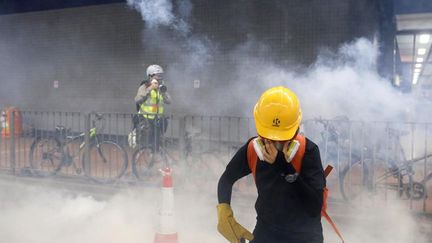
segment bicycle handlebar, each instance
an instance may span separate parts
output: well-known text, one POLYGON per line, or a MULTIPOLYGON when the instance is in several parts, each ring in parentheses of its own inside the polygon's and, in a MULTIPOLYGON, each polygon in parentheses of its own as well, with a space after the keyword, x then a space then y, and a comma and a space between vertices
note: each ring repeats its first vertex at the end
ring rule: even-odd
POLYGON ((102 120, 104 117, 102 113, 94 113, 96 118, 96 120, 102 120))

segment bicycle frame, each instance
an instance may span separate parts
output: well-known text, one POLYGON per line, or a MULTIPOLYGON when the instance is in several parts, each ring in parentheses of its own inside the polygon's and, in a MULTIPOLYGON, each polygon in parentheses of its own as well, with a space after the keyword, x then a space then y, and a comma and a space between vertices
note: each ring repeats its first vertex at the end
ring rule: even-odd
MULTIPOLYGON (((357 187, 362 187, 369 191, 376 191, 377 188, 385 188, 397 191, 400 197, 405 194, 408 198, 417 199, 423 198, 426 194, 425 184, 432 179, 432 173, 425 175, 424 179, 420 181, 415 181, 414 165, 421 161, 425 161, 432 157, 432 154, 422 156, 408 160, 402 143, 402 136, 410 133, 389 127, 393 124, 387 123, 385 127, 385 137, 383 133, 374 134, 376 135, 374 142, 379 141, 375 139, 385 139, 383 143, 364 143, 362 138, 361 142, 362 150, 358 152, 353 151, 351 145, 353 136, 351 134, 351 124, 350 122, 348 146, 344 149, 340 146, 347 138, 340 138, 341 133, 338 131, 339 127, 326 120, 318 119, 314 121, 322 124, 324 129, 320 131, 321 141, 325 142, 323 150, 325 159, 330 155, 330 157, 336 158, 336 168, 339 169, 339 186, 343 197, 348 200, 345 189, 346 177, 352 177, 346 175, 351 173, 352 168, 357 167, 356 172, 352 172, 357 183, 357 187), (348 163, 342 169, 337 166, 346 160, 341 160, 341 147, 345 153, 345 158, 348 163), (334 143, 337 151, 330 151, 329 144, 334 143), (382 173, 377 171, 376 168, 381 165, 385 166, 382 173), (396 181, 387 180, 393 177, 396 181)), ((360 131, 363 135, 364 126, 363 124, 360 131)), ((366 128, 369 133, 373 131, 370 128, 366 128)))
MULTIPOLYGON (((77 139, 82 139, 84 140, 86 134, 84 132, 76 136, 67 136, 66 139, 65 145, 77 139)), ((89 135, 90 139, 94 139, 94 142, 95 140, 97 145, 99 143, 96 131, 96 128, 91 128, 89 132, 89 135)), ((84 141, 80 144, 79 148, 80 152, 85 146, 85 141, 84 141)))
MULTIPOLYGON (((56 132, 54 138, 60 142, 61 154, 59 170, 63 167, 73 165, 79 175, 81 172, 74 160, 75 157, 79 157, 81 155, 81 151, 85 148, 86 144, 85 139, 86 133, 84 132, 78 135, 74 136, 66 135, 71 130, 61 126, 56 126, 56 132), (84 140, 80 144, 78 149, 78 153, 72 156, 67 146, 73 142, 78 140, 84 140)), ((96 114, 96 119, 92 121, 92 128, 87 132, 92 142, 93 142, 98 146, 99 144, 99 140, 97 135, 96 122, 97 119, 98 121, 103 119, 102 115, 96 114)), ((97 149, 102 158, 106 161, 106 159, 102 153, 99 148, 97 149)))

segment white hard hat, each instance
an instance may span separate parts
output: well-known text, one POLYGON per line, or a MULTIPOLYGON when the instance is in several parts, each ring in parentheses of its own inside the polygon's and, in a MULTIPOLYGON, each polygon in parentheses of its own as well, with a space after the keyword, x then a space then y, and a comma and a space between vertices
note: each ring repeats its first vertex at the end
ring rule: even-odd
POLYGON ((161 66, 155 64, 148 66, 148 67, 146 71, 147 76, 153 75, 156 74, 160 74, 164 73, 164 72, 161 66))

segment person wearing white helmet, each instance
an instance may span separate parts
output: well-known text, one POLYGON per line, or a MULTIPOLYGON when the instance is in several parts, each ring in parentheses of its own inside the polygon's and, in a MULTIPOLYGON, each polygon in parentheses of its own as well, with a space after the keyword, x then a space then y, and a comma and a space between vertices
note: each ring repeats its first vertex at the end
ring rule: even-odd
POLYGON ((134 117, 133 125, 135 129, 140 130, 141 127, 148 127, 149 129, 147 136, 142 136, 138 141, 145 144, 155 145, 153 148, 157 148, 159 144, 160 135, 166 131, 167 123, 167 119, 164 115, 164 104, 171 104, 171 98, 164 83, 163 77, 164 71, 161 66, 154 64, 147 67, 146 74, 146 80, 142 81, 138 89, 137 94, 135 97, 135 102, 138 115, 134 117), (143 138, 147 139, 144 141, 139 141, 143 138))

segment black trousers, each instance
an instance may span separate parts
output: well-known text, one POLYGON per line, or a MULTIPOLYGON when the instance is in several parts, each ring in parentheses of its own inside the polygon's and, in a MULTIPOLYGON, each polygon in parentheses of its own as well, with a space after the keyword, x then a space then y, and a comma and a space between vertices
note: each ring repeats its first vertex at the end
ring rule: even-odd
MULTIPOLYGON (((305 232, 284 232, 267 225, 262 222, 258 221, 255 228, 253 232, 254 238, 250 243, 323 243, 323 239, 322 232, 313 232, 309 233, 305 232)), ((299 226, 299 230, 300 230, 302 226, 299 226)))
POLYGON ((164 133, 166 132, 168 124, 168 118, 160 116, 161 117, 156 117, 152 119, 143 117, 143 116, 139 114, 133 117, 133 126, 136 130, 137 138, 137 144, 141 147, 151 148, 155 151, 158 151, 161 143, 161 139, 164 133))

